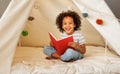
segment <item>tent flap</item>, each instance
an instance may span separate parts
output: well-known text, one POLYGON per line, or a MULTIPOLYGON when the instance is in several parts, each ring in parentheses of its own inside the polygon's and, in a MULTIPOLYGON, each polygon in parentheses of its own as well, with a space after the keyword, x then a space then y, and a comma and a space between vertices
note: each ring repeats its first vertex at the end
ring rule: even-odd
POLYGON ((32 7, 34 3, 34 0, 11 0, 11 1, 8 7, 5 11, 3 15, 0 20, 0 74, 8 74, 10 73, 10 69, 12 60, 16 47, 18 40, 20 36, 22 30, 23 30, 26 20, 27 22, 27 17, 28 17, 32 7))

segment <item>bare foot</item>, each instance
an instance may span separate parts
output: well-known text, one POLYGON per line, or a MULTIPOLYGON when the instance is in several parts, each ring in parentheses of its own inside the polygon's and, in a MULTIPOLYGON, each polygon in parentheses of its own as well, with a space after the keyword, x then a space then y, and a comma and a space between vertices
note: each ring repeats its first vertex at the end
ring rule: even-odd
POLYGON ((52 57, 56 59, 60 59, 60 55, 56 52, 55 51, 52 55, 52 57))
POLYGON ((54 59, 58 59, 60 58, 50 57, 46 57, 46 59, 50 60, 54 59))
POLYGON ((46 59, 50 60, 54 58, 51 57, 46 57, 46 59))

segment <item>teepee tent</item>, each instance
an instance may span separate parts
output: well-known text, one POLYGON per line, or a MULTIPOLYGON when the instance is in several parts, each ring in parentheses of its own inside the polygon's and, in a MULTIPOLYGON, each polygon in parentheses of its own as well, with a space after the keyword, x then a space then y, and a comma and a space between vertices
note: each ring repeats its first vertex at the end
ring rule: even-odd
MULTIPOLYGON (((90 22, 93 27, 100 33, 109 45, 116 53, 120 55, 120 44, 119 40, 120 36, 120 25, 118 21, 112 12, 107 5, 104 0, 67 0, 66 2, 63 0, 56 0, 52 1, 48 0, 49 1, 41 0, 36 0, 36 4, 34 5, 35 0, 11 0, 11 1, 7 8, 1 17, 0 22, 0 60, 0 74, 8 74, 10 73, 11 65, 12 60, 20 37, 20 35, 25 26, 25 24, 30 13, 33 13, 30 15, 34 15, 39 16, 37 17, 42 19, 36 20, 38 21, 37 26, 41 23, 44 25, 45 23, 49 24, 45 21, 47 21, 52 24, 55 20, 55 18, 58 13, 67 9, 75 9, 79 11, 81 13, 87 13, 88 15, 89 16, 84 19, 89 22, 90 22), (100 18, 103 20, 103 24, 102 25, 98 25, 96 22, 97 17, 98 18, 100 18), (36 13, 30 12, 33 6, 33 4, 35 9, 32 10, 36 12, 36 13), (42 10, 41 11, 37 10, 34 10, 38 8, 42 10), (42 16, 38 15, 36 14, 42 13, 42 16), (41 22, 39 22, 39 20, 43 21, 41 22), (48 19, 45 18, 48 17, 48 19), (48 12, 49 10, 49 14, 48 12), (38 11, 39 13, 37 13, 38 11), (42 6, 39 6, 40 5, 42 6), (60 5, 62 6, 59 6, 60 5)), ((31 43, 32 42, 28 39, 27 44, 28 42, 28 45, 34 46, 35 42, 31 43)), ((21 44, 25 45, 24 44, 27 39, 22 38, 24 43, 21 44)), ((43 43, 44 46, 44 40, 40 42, 43 43)), ((45 36, 38 36, 43 38, 45 36)), ((43 31, 39 31, 41 32, 39 33, 43 33, 43 31)), ((57 31, 55 30, 57 29, 53 30, 51 31, 57 31)), ((49 29, 49 27, 45 29, 49 29)), ((39 43, 35 45, 39 45, 39 43)), ((27 23, 30 24, 30 22, 27 23)), ((31 28, 34 29, 34 27, 31 28)), ((35 27, 38 28, 40 28, 39 27, 35 27)), ((37 39, 36 43, 38 41, 37 39)), ((41 26, 43 27, 45 26, 41 26)), ((40 29, 42 30, 42 28, 40 29)))

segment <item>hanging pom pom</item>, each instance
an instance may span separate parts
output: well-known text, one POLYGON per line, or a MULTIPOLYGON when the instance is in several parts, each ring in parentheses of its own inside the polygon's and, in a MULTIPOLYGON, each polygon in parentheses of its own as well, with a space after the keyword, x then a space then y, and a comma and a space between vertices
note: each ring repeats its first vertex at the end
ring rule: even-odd
POLYGON ((35 18, 31 16, 29 16, 28 19, 29 21, 33 21, 35 18))
POLYGON ((28 35, 28 31, 24 30, 22 32, 22 36, 27 36, 28 35))
POLYGON ((103 20, 101 19, 96 19, 96 23, 99 25, 102 25, 103 24, 103 20))
POLYGON ((88 13, 82 13, 82 15, 84 18, 88 17, 88 13))

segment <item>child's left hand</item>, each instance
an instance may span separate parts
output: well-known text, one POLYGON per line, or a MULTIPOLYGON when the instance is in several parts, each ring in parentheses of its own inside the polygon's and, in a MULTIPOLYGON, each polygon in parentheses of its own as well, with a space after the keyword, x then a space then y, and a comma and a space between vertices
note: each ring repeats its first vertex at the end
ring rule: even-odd
POLYGON ((77 42, 69 42, 68 46, 73 47, 75 49, 77 49, 78 45, 79 46, 77 42))

